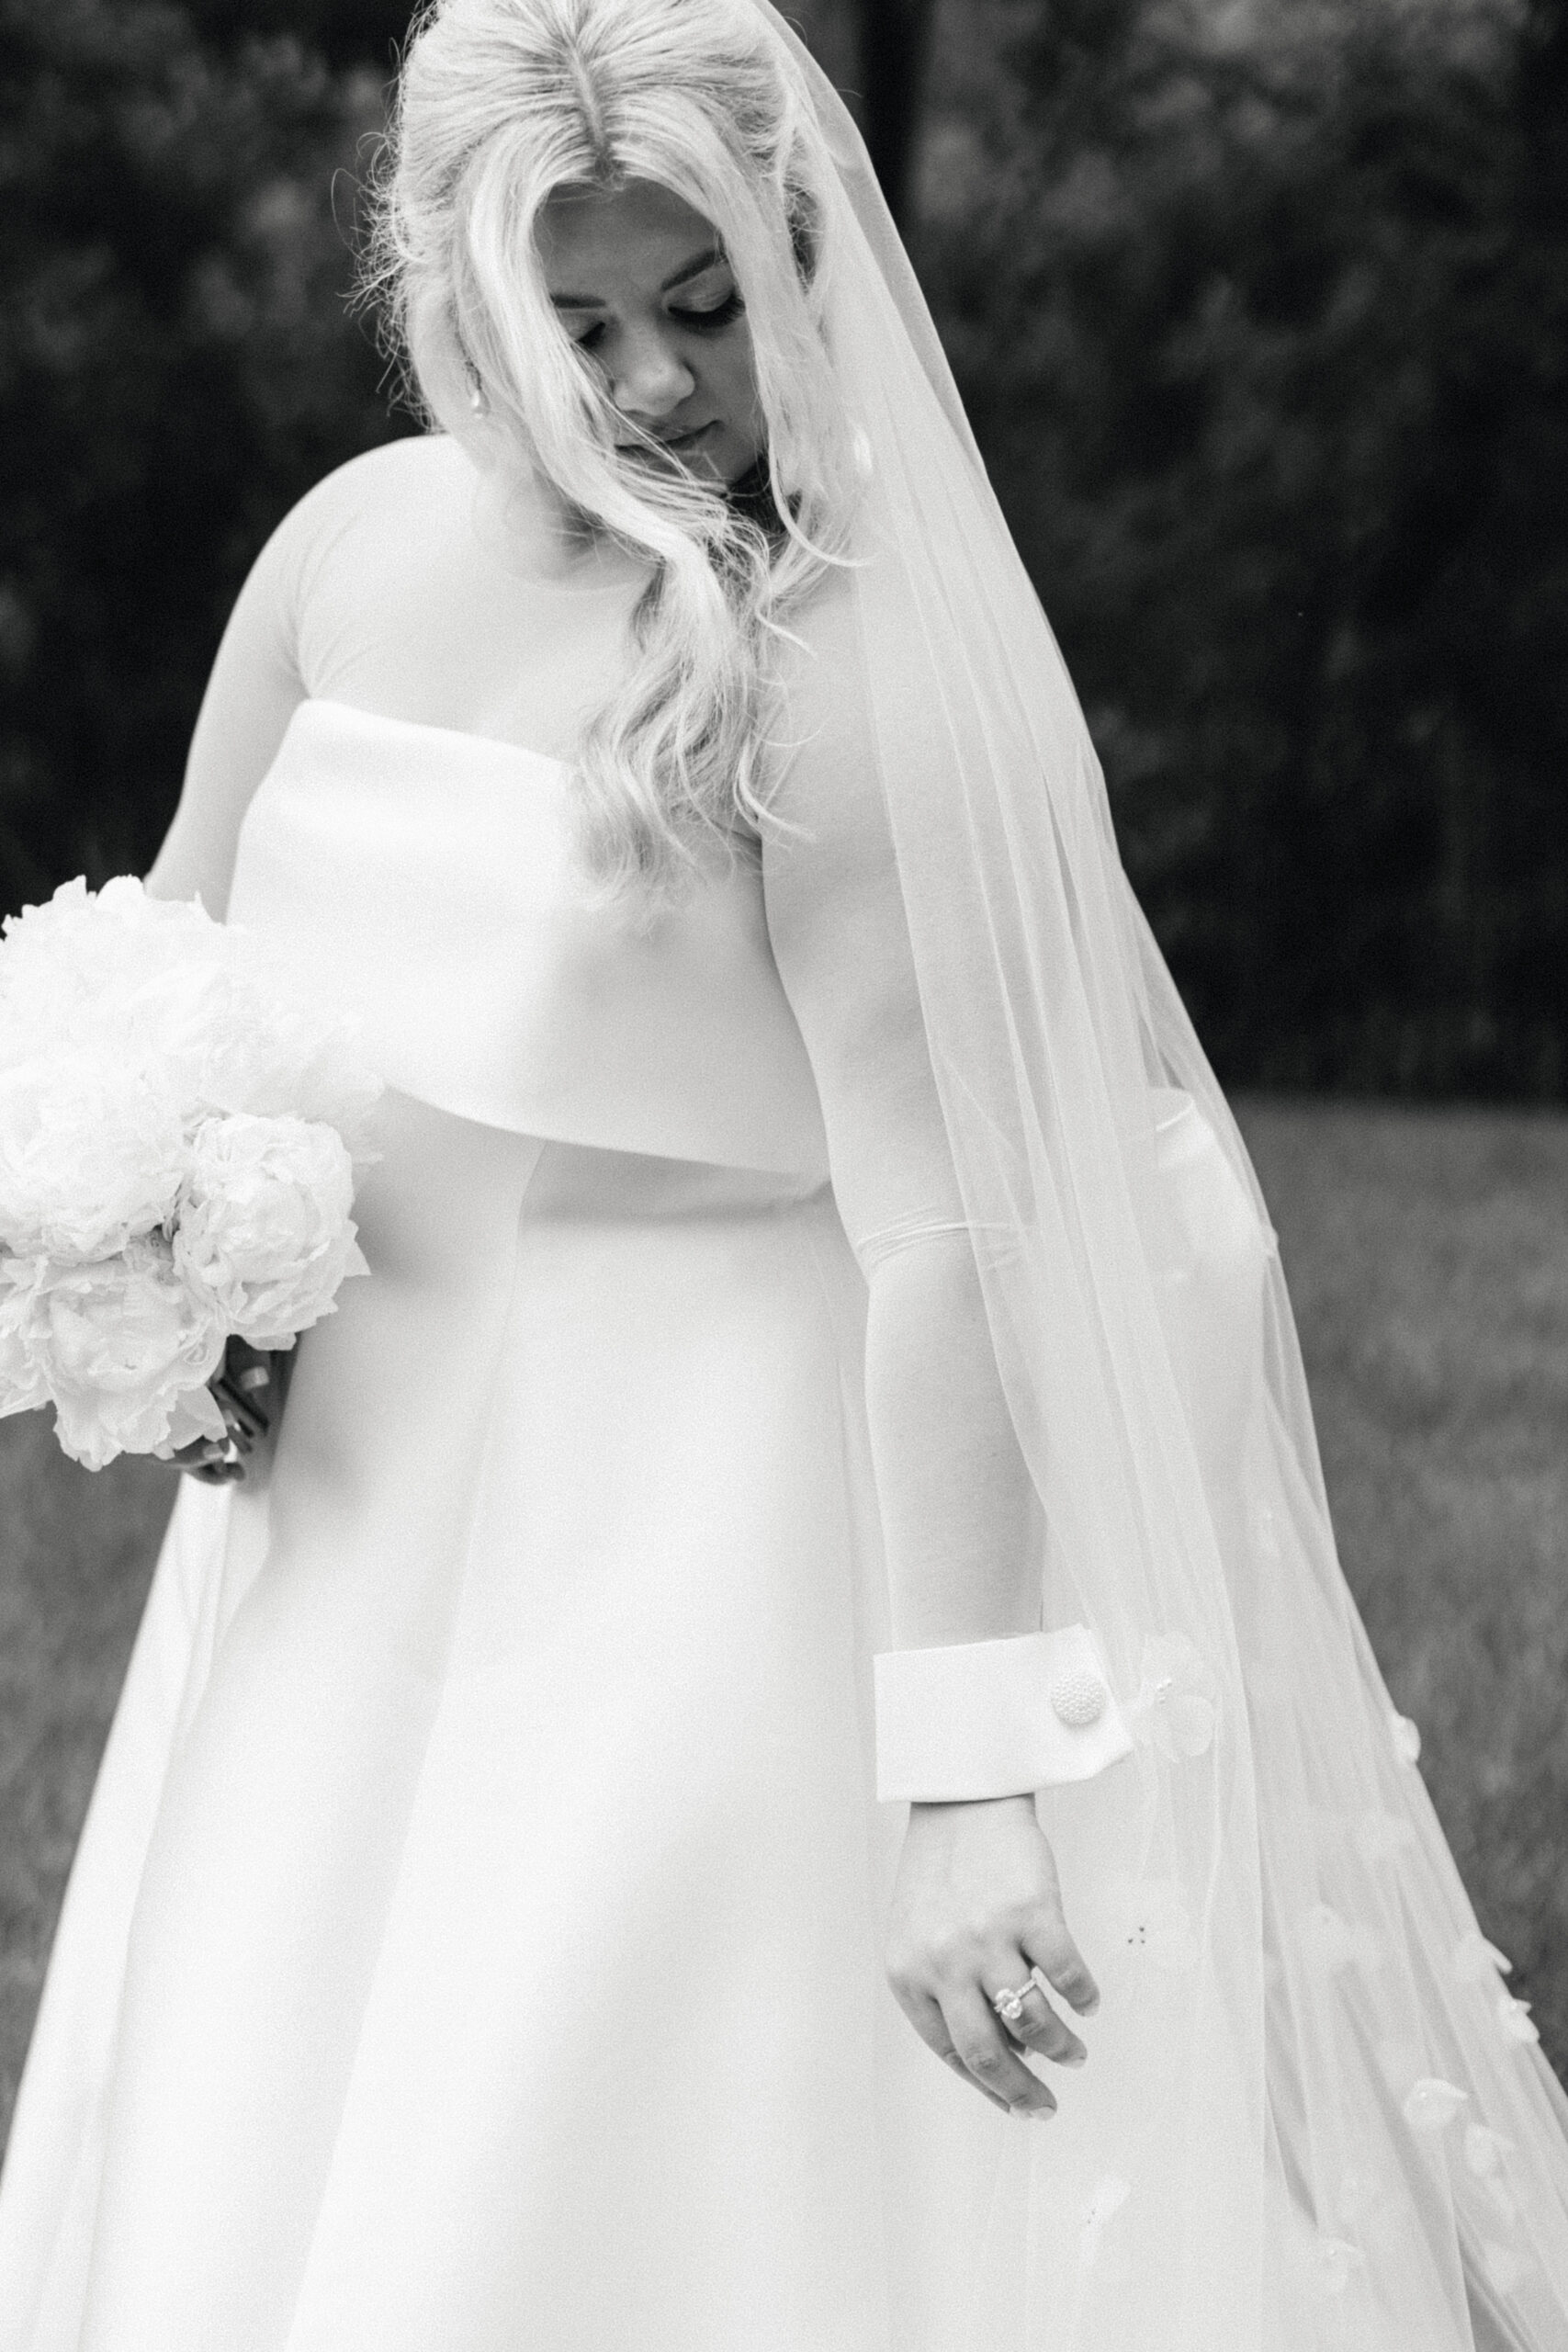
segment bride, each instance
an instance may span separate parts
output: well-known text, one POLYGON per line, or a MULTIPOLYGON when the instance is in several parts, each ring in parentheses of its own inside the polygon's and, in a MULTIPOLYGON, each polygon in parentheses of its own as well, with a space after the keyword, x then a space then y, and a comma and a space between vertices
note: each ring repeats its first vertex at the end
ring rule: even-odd
POLYGON ((274 1447, 180 1493, 73 1869, 0 2195, 3 2352, 1539 2352, 1568 2345, 1568 2109, 1470 1908, 1336 1564, 1278 1256, 1241 1146, 1117 865, 1099 772, 1059 658, 994 503, 925 311, 842 106, 763 0, 439 0, 408 50, 382 205, 378 282, 433 430, 344 467, 285 519, 243 588, 204 701, 180 808, 151 883, 270 934, 316 996, 354 1011, 389 1089, 357 1213, 372 1274, 299 1344, 274 1447))

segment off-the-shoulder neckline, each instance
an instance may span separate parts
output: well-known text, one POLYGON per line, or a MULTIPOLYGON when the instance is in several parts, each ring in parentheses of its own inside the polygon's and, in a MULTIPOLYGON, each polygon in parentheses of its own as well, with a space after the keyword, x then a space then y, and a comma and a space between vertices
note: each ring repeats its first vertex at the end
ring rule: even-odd
POLYGON ((297 706, 290 721, 303 712, 314 708, 345 715, 374 726, 455 741, 511 755, 521 760, 560 773, 567 771, 569 763, 529 746, 515 743, 509 739, 376 711, 327 695, 306 695, 297 706))
MULTIPOLYGON (((529 746, 516 744, 511 741, 432 722, 415 720, 375 711, 329 696, 309 695, 301 699, 289 718, 290 728, 304 711, 318 708, 344 715, 376 727, 442 739, 503 753, 564 778, 570 774, 570 763, 529 746)), ((739 825, 724 829, 751 849, 758 846, 759 837, 749 829, 739 825)))

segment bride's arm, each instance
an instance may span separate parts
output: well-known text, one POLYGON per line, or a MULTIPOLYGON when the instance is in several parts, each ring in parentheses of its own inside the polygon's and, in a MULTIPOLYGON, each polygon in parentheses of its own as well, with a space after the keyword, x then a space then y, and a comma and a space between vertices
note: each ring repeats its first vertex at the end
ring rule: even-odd
MULTIPOLYGON (((1052 1856, 1036 1821, 1032 1790, 1060 1772, 1048 1763, 1063 1727, 1052 1715, 1041 1657, 1041 1508, 1012 1429, 931 1066, 895 864, 848 634, 840 626, 842 591, 830 584, 802 626, 807 652, 792 662, 785 725, 794 751, 775 807, 795 834, 767 843, 764 876, 772 944, 818 1080, 838 1206, 867 1279, 866 1401, 886 1559, 895 1650, 877 1699, 884 1793, 915 1798, 891 1924, 889 1975, 902 2005, 924 2040, 1002 2103, 1032 2112, 1054 2102, 1019 2063, 989 2005, 989 1993, 1024 1982, 1033 1961, 1073 2007, 1087 2011, 1098 1996, 1064 1919, 1052 1856), (891 1747, 887 1715, 902 1712, 891 1747)), ((1014 2031, 1046 2054, 1077 2064, 1083 2047, 1036 1994, 1014 2031)), ((1101 1762, 1116 1753, 1111 1708, 1088 1738, 1101 1762)), ((1073 1758, 1072 1778, 1095 1766, 1091 1756, 1073 1758)))
POLYGON ((893 1643, 902 1649, 1029 1635, 1040 1625, 1038 1510, 995 1365, 977 1269, 932 1080, 890 848, 871 806, 876 787, 848 789, 837 760, 802 758, 781 808, 813 838, 769 847, 765 865, 769 921, 776 958, 812 1060, 826 1118, 837 1205, 867 1281, 866 1395, 879 1503, 888 1558, 893 1643))
MULTIPOLYGON (((151 895, 167 899, 199 896, 209 913, 220 918, 226 910, 240 825, 254 790, 270 766, 294 710, 306 695, 297 654, 301 563, 312 520, 309 500, 286 518, 260 553, 244 583, 224 632, 198 714, 175 816, 144 884, 151 895)), ((231 1340, 211 1385, 223 1412, 228 1434, 223 1441, 197 1440, 173 1458, 181 1470, 207 1483, 230 1483, 254 1476, 276 1432, 288 1363, 231 1340)))
MULTIPOLYGON (((764 883, 771 943, 818 1080, 838 1209, 868 1283, 866 1392, 880 1510, 886 1545, 893 1641, 898 1652, 993 1645, 999 1676, 1039 1653, 1044 1516, 1016 1437, 996 1359, 976 1257, 931 1063, 909 934, 841 584, 831 581, 796 628, 803 650, 791 653, 782 728, 792 748, 773 806, 783 825, 764 846, 764 883), (1025 1645, 1015 1661, 1001 1654, 1010 1643, 1025 1645)), ((931 1788, 931 1796, 1009 1794, 1089 1771, 1032 1769, 1042 1759, 1023 1746, 1013 1759, 1018 1777, 984 1789, 931 1788)), ((1073 1761, 1091 1769, 1111 1758, 1090 1743, 1073 1761)), ((979 1692, 985 1660, 968 1659, 968 1688, 979 1692)))
POLYGON ((290 511, 262 549, 241 591, 220 645, 196 724, 176 812, 145 883, 150 894, 168 899, 199 895, 209 913, 221 919, 226 909, 240 825, 255 789, 271 765, 293 712, 307 695, 299 662, 299 612, 305 570, 321 496, 321 487, 290 511))

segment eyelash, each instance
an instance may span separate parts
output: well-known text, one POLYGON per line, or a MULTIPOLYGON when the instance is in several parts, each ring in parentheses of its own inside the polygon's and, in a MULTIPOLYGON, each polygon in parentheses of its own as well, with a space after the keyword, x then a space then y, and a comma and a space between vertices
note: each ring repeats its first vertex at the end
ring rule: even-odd
MULTIPOLYGON (((672 309, 668 315, 691 331, 702 334, 716 332, 731 323, 742 314, 745 306, 738 289, 733 289, 719 304, 702 311, 672 309)), ((574 340, 579 349, 591 350, 603 333, 603 322, 600 322, 574 340)))
POLYGON ((710 332, 731 322, 743 312, 744 305, 738 289, 734 289, 718 304, 702 311, 674 310, 670 315, 699 332, 710 332))

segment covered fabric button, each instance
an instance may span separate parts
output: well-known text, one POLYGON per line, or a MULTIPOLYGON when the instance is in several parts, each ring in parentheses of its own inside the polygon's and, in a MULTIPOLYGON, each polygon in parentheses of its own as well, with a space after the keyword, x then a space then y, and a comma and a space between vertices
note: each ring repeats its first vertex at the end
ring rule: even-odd
POLYGON ((1133 1741, 1092 1634, 1081 1624, 974 1643, 879 1652, 874 1657, 878 1797, 886 1801, 947 1802, 984 1799, 1092 1778, 1132 1751, 1133 1741))
POLYGON ((1055 1676, 1050 1687, 1051 1703, 1057 1717, 1066 1724, 1076 1728, 1088 1726, 1097 1722, 1104 1712, 1107 1696, 1103 1683, 1092 1670, 1081 1664, 1064 1668, 1055 1676))

